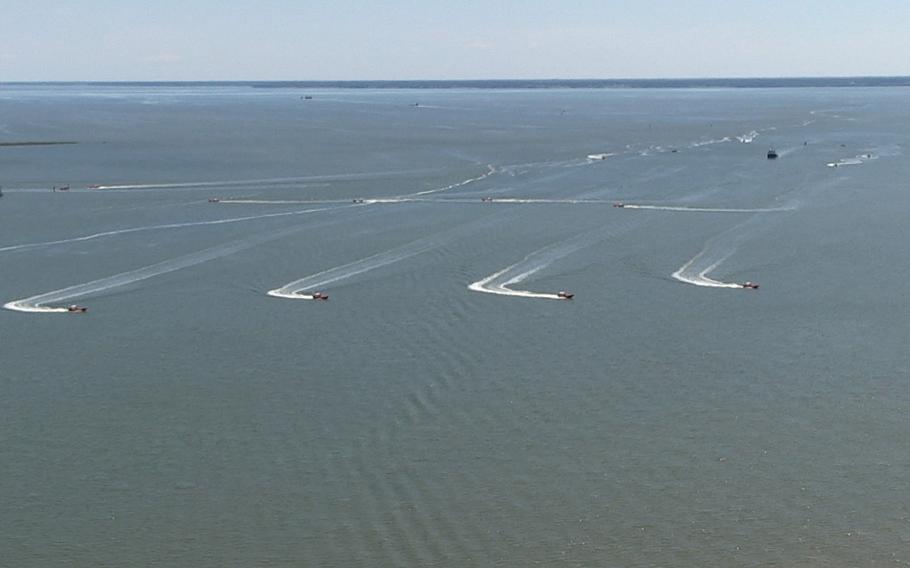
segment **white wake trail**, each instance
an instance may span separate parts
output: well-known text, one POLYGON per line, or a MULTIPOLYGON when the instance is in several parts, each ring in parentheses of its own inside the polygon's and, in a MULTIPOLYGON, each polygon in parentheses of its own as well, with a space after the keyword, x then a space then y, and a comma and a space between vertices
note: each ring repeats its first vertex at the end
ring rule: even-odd
POLYGON ((148 266, 80 284, 6 303, 2 307, 9 310, 32 313, 68 313, 68 308, 48 305, 99 293, 200 264, 245 250, 266 242, 275 240, 310 227, 310 225, 302 225, 271 232, 232 242, 157 263, 148 266))
POLYGON ((698 286, 718 288, 725 288, 744 289, 740 283, 724 282, 713 279, 706 275, 711 272, 732 254, 735 249, 731 249, 727 254, 721 257, 710 260, 707 265, 704 258, 707 248, 700 253, 672 274, 673 278, 682 282, 698 286))
POLYGON ((621 225, 617 225, 599 229, 578 235, 565 241, 545 247, 529 254, 520 261, 468 285, 468 289, 477 292, 507 296, 537 299, 561 300, 566 299, 556 293, 538 292, 527 290, 516 290, 510 287, 523 282, 535 274, 545 269, 555 262, 579 250, 592 245, 608 237, 628 229, 633 224, 628 222, 621 225))
POLYGON ((333 283, 410 258, 436 247, 439 243, 428 240, 420 240, 392 250, 376 254, 359 260, 298 279, 283 286, 266 292, 270 296, 288 299, 312 299, 312 293, 333 283))
POLYGON ((312 294, 329 285, 383 267, 405 260, 441 246, 462 233, 474 231, 490 221, 486 219, 477 221, 417 240, 398 247, 304 277, 267 292, 270 296, 288 299, 313 299, 312 294))
POLYGON ((674 206, 639 205, 629 204, 623 204, 622 208, 630 209, 668 211, 687 212, 708 212, 731 213, 753 213, 774 212, 793 211, 792 207, 766 208, 719 208, 697 207, 674 206))
POLYGON ((114 230, 57 240, 0 247, 0 252, 5 252, 30 249, 91 240, 107 237, 147 231, 181 228, 200 226, 228 224, 270 218, 300 215, 338 208, 319 208, 296 211, 266 214, 207 221, 176 223, 145 226, 114 230))
POLYGON ((492 165, 488 165, 488 171, 481 175, 476 177, 467 179, 444 187, 409 194, 404 197, 421 196, 447 191, 486 179, 497 172, 496 168, 492 165))
POLYGON ((384 176, 410 174, 421 174, 436 171, 429 169, 413 169, 409 170, 396 170, 388 171, 316 175, 288 177, 214 181, 137 184, 99 185, 93 189, 106 190, 159 189, 197 188, 212 187, 291 183, 313 181, 340 181, 379 178, 384 176))

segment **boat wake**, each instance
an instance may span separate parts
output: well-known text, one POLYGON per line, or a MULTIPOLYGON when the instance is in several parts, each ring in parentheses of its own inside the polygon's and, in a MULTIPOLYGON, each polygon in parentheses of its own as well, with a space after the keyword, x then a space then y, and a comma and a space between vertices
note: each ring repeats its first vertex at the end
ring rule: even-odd
POLYGON ((752 143, 759 135, 759 131, 753 130, 746 134, 736 136, 736 139, 741 143, 752 143))
POLYGON ((422 239, 400 247, 364 258, 359 260, 304 277, 267 292, 270 296, 288 299, 313 299, 313 292, 332 284, 406 259, 418 255, 442 244, 438 239, 422 239))
POLYGON ((516 290, 511 287, 519 284, 548 267, 555 262, 571 254, 627 229, 631 224, 627 223, 622 225, 617 225, 588 232, 559 243, 545 247, 529 254, 520 261, 468 285, 468 289, 476 292, 515 297, 538 299, 565 300, 564 296, 558 293, 538 292, 527 290, 516 290))
POLYGON ((151 278, 194 266, 239 252, 253 247, 300 231, 313 225, 296 226, 266 233, 227 243, 137 269, 29 297, 4 304, 3 308, 15 311, 33 313, 66 313, 70 310, 66 307, 50 306, 78 298, 97 295, 108 290, 122 287, 151 278))
POLYGON ((107 231, 64 239, 23 244, 0 247, 0 252, 20 251, 30 249, 85 241, 139 232, 213 225, 219 225, 264 219, 300 215, 330 210, 340 208, 318 208, 312 209, 239 217, 216 220, 152 225, 107 231))
POLYGON ((708 276, 736 252, 743 241, 761 227, 766 229, 768 225, 767 217, 757 216, 709 240, 703 250, 677 270, 671 276, 678 281, 697 286, 716 288, 743 289, 758 287, 741 283, 721 281, 708 276))
POLYGON ((672 274, 673 278, 682 282, 698 286, 718 288, 726 288, 743 289, 742 284, 738 283, 719 281, 706 276, 716 269, 719 265, 733 254, 735 248, 730 250, 724 255, 717 257, 710 254, 708 247, 672 274))
POLYGON ((665 211, 688 212, 706 212, 729 213, 756 213, 775 212, 792 211, 793 207, 763 208, 718 208, 698 207, 676 206, 641 205, 629 204, 623 204, 622 208, 626 209, 649 210, 665 211))
POLYGON ((410 242, 404 245, 304 277, 267 292, 269 296, 288 299, 314 299, 313 294, 331 284, 405 260, 439 247, 461 234, 474 231, 490 222, 487 218, 410 242))
POLYGON ((155 184, 133 184, 99 185, 91 186, 91 189, 106 190, 172 189, 184 189, 218 187, 251 186, 278 184, 289 184, 314 181, 318 182, 325 181, 352 181, 368 179, 377 179, 387 176, 421 174, 437 171, 430 169, 412 169, 410 170, 400 170, 373 172, 330 174, 303 176, 238 180, 187 182, 159 183, 155 184))
POLYGON ((834 168, 853 165, 860 165, 868 161, 877 159, 877 156, 871 153, 864 153, 851 158, 844 158, 834 162, 832 162, 825 164, 829 167, 834 168))
POLYGON ((490 164, 487 171, 481 175, 442 187, 409 194, 405 197, 419 196, 428 195, 447 191, 468 185, 477 182, 481 181, 495 174, 497 170, 492 164, 490 164))

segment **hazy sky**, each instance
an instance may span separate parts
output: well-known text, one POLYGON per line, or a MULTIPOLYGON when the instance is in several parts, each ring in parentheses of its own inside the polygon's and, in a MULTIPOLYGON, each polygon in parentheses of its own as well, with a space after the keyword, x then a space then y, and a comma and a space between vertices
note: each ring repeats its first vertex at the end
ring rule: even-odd
POLYGON ((367 1, 339 0, 0 0, 0 81, 45 80, 444 79, 495 78, 595 78, 865 75, 910 75, 910 0, 792 0, 788 2, 765 0, 520 0, 407 0, 367 1))

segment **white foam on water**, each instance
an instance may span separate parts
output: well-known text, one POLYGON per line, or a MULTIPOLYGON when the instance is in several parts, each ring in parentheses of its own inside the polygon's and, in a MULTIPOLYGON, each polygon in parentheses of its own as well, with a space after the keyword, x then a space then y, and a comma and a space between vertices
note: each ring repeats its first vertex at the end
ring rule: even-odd
POLYGON ((401 246, 348 263, 315 273, 293 281, 275 289, 269 290, 267 294, 274 297, 289 299, 312 299, 312 293, 323 290, 327 286, 349 278, 405 260, 439 247, 461 234, 476 231, 479 227, 490 223, 488 219, 481 219, 449 230, 416 240, 401 246))
POLYGON ((491 164, 486 167, 488 167, 488 171, 479 176, 467 179, 439 188, 417 192, 416 193, 408 194, 408 196, 420 196, 444 192, 486 179, 497 172, 496 168, 491 164))
POLYGON ((746 134, 736 136, 736 139, 741 143, 752 143, 759 135, 759 131, 753 130, 746 134))
POLYGON ((877 156, 871 153, 864 153, 851 158, 847 158, 841 159, 836 162, 827 163, 826 165, 833 168, 854 165, 860 165, 868 161, 877 159, 877 156))
POLYGON ((682 282, 698 286, 718 288, 725 288, 744 289, 740 283, 724 282, 713 279, 706 275, 714 270, 733 253, 735 249, 731 250, 724 256, 710 260, 705 259, 707 248, 700 253, 672 274, 673 278, 682 282))
POLYGON ((30 249, 92 240, 102 238, 139 232, 202 226, 227 224, 271 218, 308 214, 338 208, 318 208, 295 211, 265 214, 206 221, 164 224, 136 227, 107 231, 63 239, 33 243, 29 243, 0 247, 0 252, 5 252, 30 249))
POLYGON ((231 186, 239 186, 316 181, 339 181, 367 179, 393 175, 429 173, 436 170, 424 169, 406 170, 334 174, 271 178, 192 182, 180 182, 149 184, 133 184, 99 185, 94 189, 105 190, 163 189, 196 188, 231 186))
POLYGON ((304 277, 267 292, 270 296, 288 299, 312 299, 311 294, 331 284, 398 262, 425 252, 440 245, 440 240, 431 238, 417 241, 349 263, 304 277))
POLYGON ((629 209, 666 211, 687 212, 706 212, 729 213, 758 213, 771 212, 792 211, 793 207, 767 208, 718 208, 698 207, 676 206, 637 205, 634 204, 624 204, 622 208, 629 209))
POLYGON ((31 313, 68 313, 67 307, 47 306, 73 299, 101 293, 111 289, 121 287, 233 254, 305 229, 307 225, 302 225, 270 232, 227 243, 140 268, 84 283, 8 302, 2 307, 9 310, 31 313))
POLYGON ((627 228, 631 224, 627 224, 606 227, 578 235, 565 241, 545 247, 529 254, 520 261, 468 285, 468 289, 477 292, 498 295, 536 299, 565 300, 556 293, 540 292, 525 290, 515 290, 510 287, 521 283, 533 275, 548 267, 555 262, 583 248, 590 246, 607 237, 627 228))

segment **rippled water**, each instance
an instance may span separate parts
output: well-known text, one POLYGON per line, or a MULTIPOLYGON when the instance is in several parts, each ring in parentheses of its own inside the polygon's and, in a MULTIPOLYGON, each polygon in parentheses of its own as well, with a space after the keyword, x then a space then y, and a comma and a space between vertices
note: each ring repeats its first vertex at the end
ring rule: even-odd
POLYGON ((737 566, 890 566, 910 561, 906 412, 910 371, 907 279, 910 88, 661 89, 255 89, 239 86, 164 86, 18 85, 0 89, 0 142, 73 141, 70 145, 0 146, 0 302, 13 309, 0 311, 0 547, 9 566, 737 566), (89 307, 86 315, 51 312, 73 303, 89 307), (329 302, 298 301, 317 290, 330 295, 329 302), (573 291, 576 299, 554 301, 559 290, 573 291))

